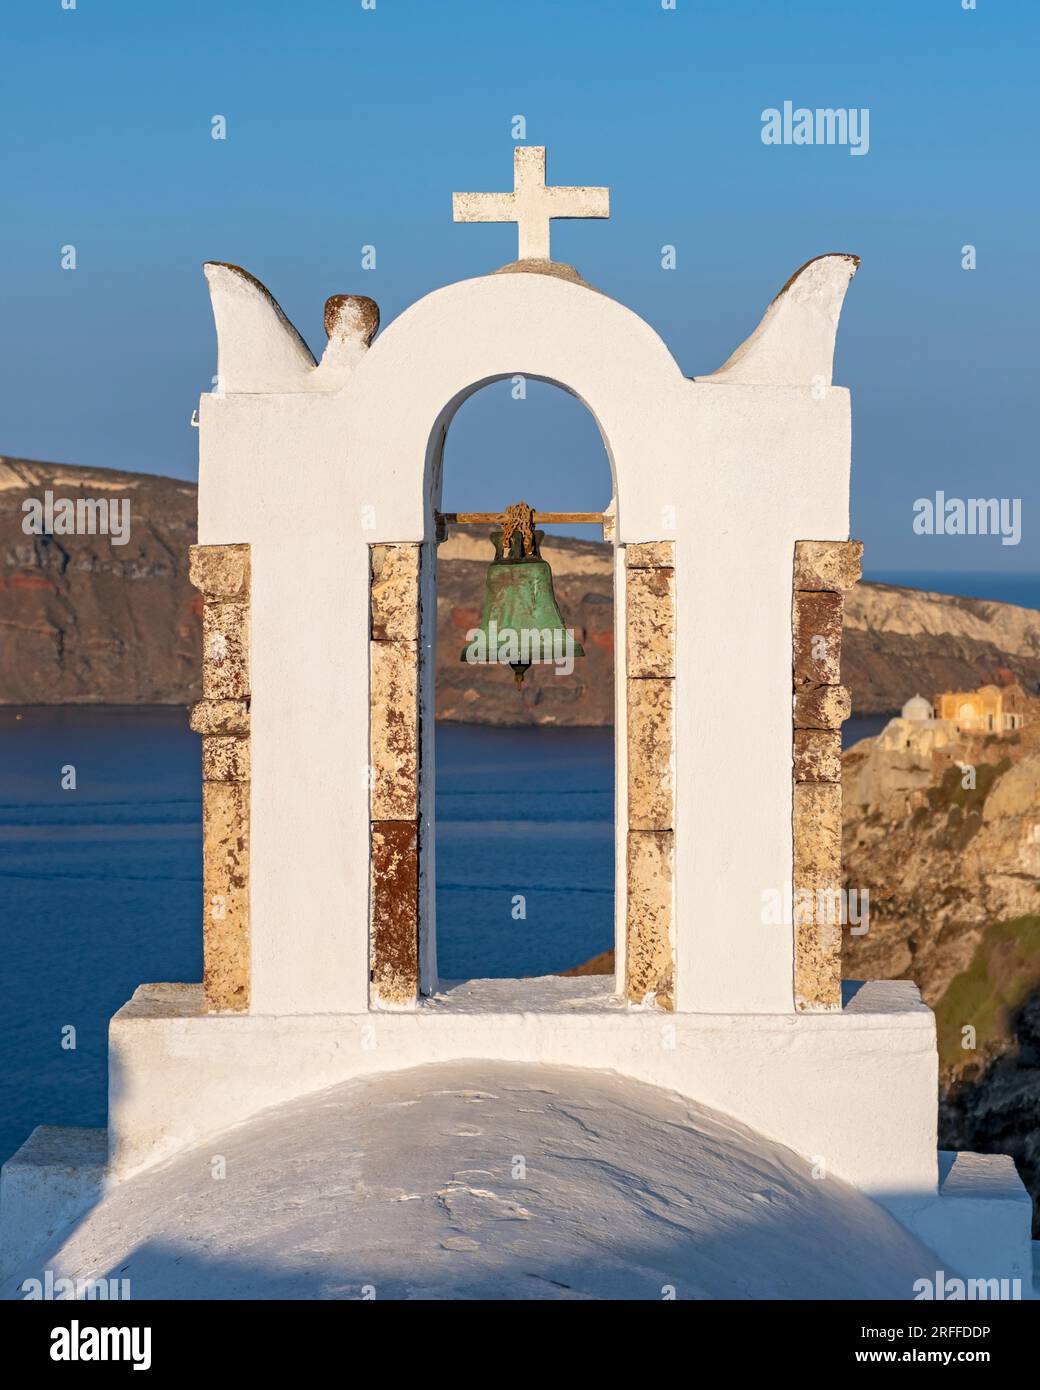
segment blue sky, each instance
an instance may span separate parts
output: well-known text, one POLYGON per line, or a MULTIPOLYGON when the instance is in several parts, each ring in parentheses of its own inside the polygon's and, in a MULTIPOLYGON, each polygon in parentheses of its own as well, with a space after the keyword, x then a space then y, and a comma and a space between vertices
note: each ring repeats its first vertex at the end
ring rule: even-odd
MULTIPOLYGON (((513 116, 526 117, 526 143, 548 145, 550 182, 610 185, 610 222, 554 223, 553 253, 655 325, 688 375, 719 366, 795 268, 821 251, 850 250, 863 256, 841 323, 835 380, 854 391, 853 533, 866 541, 868 569, 1037 570, 1035 406, 1038 223, 1034 99, 1039 7, 1033 0, 980 0, 973 12, 955 0, 678 0, 671 11, 653 0, 381 0, 369 11, 357 0, 76 1, 6 0, 3 22, 3 330, 0 336, 0 449, 8 454, 195 477, 197 437, 188 420, 215 369, 214 336, 200 264, 208 258, 239 262, 265 282, 319 354, 323 300, 333 292, 366 292, 380 303, 384 325, 423 292, 514 259, 515 228, 452 224, 451 190, 510 188, 513 116), (1023 542, 912 535, 912 502, 939 489, 950 495, 1022 498, 1023 542), (845 148, 763 145, 761 112, 790 98, 796 105, 870 108, 870 153, 856 158, 845 148), (361 270, 362 245, 377 246, 377 270, 361 270), (961 269, 961 246, 977 246, 978 269, 961 269), (661 270, 660 247, 677 247, 677 269, 661 270), (76 246, 77 269, 61 270, 61 246, 76 246), (227 118, 227 140, 211 140, 212 116, 227 118)), ((607 465, 595 430, 581 405, 546 386, 519 403, 501 386, 468 401, 449 436, 445 506, 497 508, 520 496, 542 508, 599 508, 608 494, 607 465)))

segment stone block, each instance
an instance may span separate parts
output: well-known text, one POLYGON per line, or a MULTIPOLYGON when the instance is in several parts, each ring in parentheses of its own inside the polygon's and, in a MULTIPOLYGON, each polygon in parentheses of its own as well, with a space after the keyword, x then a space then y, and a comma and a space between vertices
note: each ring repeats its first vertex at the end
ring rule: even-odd
POLYGON ((840 783, 800 782, 793 787, 794 817, 793 831, 794 849, 794 888, 815 888, 840 880, 841 865, 842 792, 840 783))
POLYGON ((667 568, 631 569, 627 575, 626 591, 627 623, 627 673, 630 678, 674 677, 674 570, 667 568))
POLYGON ((824 783, 803 782, 794 786, 794 861, 793 884, 794 927, 794 996, 797 1011, 839 1010, 841 1006, 841 934, 842 928, 841 861, 841 782, 824 783))
POLYGON ((420 635, 420 608, 419 585, 420 548, 416 543, 371 546, 371 635, 374 640, 394 640, 417 641, 420 635))
POLYGON ((838 685, 840 681, 840 666, 843 608, 843 594, 824 591, 795 593, 793 610, 794 642, 793 652, 794 686, 796 690, 822 685, 838 685))
POLYGON ((203 738, 203 777, 205 781, 224 782, 248 782, 250 778, 250 744, 247 738, 218 735, 211 735, 203 738))
POLYGON ((674 680, 650 678, 627 680, 628 720, 628 823, 631 830, 669 830, 673 828, 674 785, 673 780, 673 710, 674 680))
POLYGON ((794 701, 794 724, 796 729, 811 729, 836 730, 851 715, 851 695, 845 687, 838 685, 824 685, 796 691, 794 701))
POLYGON ((674 1006, 673 891, 674 836, 672 831, 630 831, 627 840, 627 873, 626 973, 625 992, 629 1000, 638 1003, 650 1001, 670 1010, 674 1006))
POLYGON ((418 706, 418 643, 402 641, 371 641, 370 647, 371 714, 370 727, 370 760, 372 776, 370 814, 372 820, 414 820, 418 815, 419 717, 418 706))
POLYGON ((625 551, 626 567, 630 569, 645 568, 672 568, 674 564, 674 542, 668 541, 651 542, 631 544, 627 545, 625 551))
POLYGON ((372 1002, 385 1006, 407 1007, 415 1002, 418 992, 418 826, 416 821, 373 821, 371 828, 371 877, 372 945, 371 976, 372 1002))
POLYGON ((250 695, 249 664, 249 610, 246 604, 205 602, 203 613, 203 649, 202 682, 204 698, 212 700, 242 699, 250 695))
POLYGON ((192 706, 190 714, 190 729, 204 736, 219 735, 248 736, 250 727, 249 701, 245 699, 239 700, 224 699, 218 700, 205 699, 192 706))
POLYGON ((794 985, 795 1007, 800 1012, 836 1011, 841 1009, 841 922, 824 920, 818 912, 811 920, 795 918, 795 978, 794 985))
POLYGON ((795 544, 794 590, 819 590, 842 592, 852 588, 861 577, 861 560, 864 543, 857 541, 800 541, 795 544))
POLYGON ((247 599, 250 591, 250 546, 246 544, 226 545, 194 545, 189 548, 190 559, 189 576, 192 584, 209 599, 247 599))
POLYGON ((838 730, 799 730, 794 732, 794 778, 796 782, 841 782, 841 736, 838 730))
POLYGON ((249 899, 248 890, 249 852, 249 784, 203 781, 204 989, 209 1011, 248 1009, 250 981, 249 899))

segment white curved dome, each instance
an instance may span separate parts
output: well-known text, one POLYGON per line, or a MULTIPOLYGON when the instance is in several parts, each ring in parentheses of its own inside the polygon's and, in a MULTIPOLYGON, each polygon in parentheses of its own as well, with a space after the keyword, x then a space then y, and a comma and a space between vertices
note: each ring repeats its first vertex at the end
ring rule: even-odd
POLYGON ((670 1284, 679 1298, 905 1299, 917 1279, 934 1275, 938 1258, 870 1199, 835 1176, 813 1181, 809 1161, 730 1118, 672 1093, 609 1073, 543 1065, 474 1061, 430 1065, 352 1081, 271 1109, 120 1184, 39 1254, 26 1275, 51 1268, 72 1279, 117 1271, 138 1298, 361 1298, 370 1283, 380 1299, 658 1299, 670 1284), (228 1181, 212 1181, 210 1163, 217 1152, 226 1158, 228 1181))
POLYGON ((905 703, 902 709, 902 718, 914 721, 922 721, 929 720, 933 717, 932 704, 921 695, 916 695, 905 703))

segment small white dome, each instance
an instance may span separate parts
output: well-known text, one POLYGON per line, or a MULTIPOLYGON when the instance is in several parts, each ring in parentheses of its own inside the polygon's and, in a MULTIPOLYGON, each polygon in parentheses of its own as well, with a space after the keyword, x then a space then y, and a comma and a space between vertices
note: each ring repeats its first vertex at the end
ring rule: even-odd
POLYGON ((902 709, 902 719, 914 721, 926 721, 933 719, 933 712, 931 703, 921 695, 916 695, 905 703, 902 709))

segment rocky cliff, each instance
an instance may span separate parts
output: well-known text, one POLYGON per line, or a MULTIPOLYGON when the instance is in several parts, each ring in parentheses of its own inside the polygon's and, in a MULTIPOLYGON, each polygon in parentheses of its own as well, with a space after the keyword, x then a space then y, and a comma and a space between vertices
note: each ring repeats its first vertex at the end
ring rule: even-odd
MULTIPOLYGON (((190 483, 148 475, 0 458, 0 703, 190 703, 199 695, 200 602, 187 577, 187 549, 196 537, 196 488, 190 483), (127 501, 131 524, 126 545, 116 545, 104 534, 30 535, 23 528, 23 502, 50 493, 57 499, 127 501)), ((508 668, 479 668, 460 661, 466 632, 478 619, 491 547, 483 528, 455 528, 439 551, 437 716, 442 719, 494 724, 611 724, 613 717, 613 598, 610 548, 602 543, 551 537, 544 548, 564 617, 579 633, 586 652, 568 678, 548 668, 531 668, 519 693, 508 668)), ((852 690, 855 714, 894 711, 913 693, 975 686, 1007 667, 1030 689, 1040 680, 1040 613, 1013 606, 862 583, 847 598, 842 677, 852 690)))
POLYGON ((1012 1153, 1040 1211, 1040 702, 1032 702, 1031 723, 1013 735, 959 735, 954 727, 894 721, 880 737, 853 745, 843 757, 844 816, 843 867, 847 888, 870 892, 868 931, 861 937, 845 932, 843 974, 850 979, 913 979, 936 1014, 941 1081, 940 1140, 945 1147, 1012 1153))
POLYGON ((846 595, 842 658, 842 680, 852 690, 854 712, 858 715, 895 712, 916 692, 930 697, 939 691, 971 689, 994 679, 1000 667, 1009 670, 1027 689, 1035 690, 1040 679, 1040 611, 992 601, 946 595, 875 583, 861 583, 846 595))
POLYGON ((185 703, 199 697, 200 599, 187 580, 188 547, 196 537, 197 494, 194 485, 156 476, 0 458, 0 704, 108 703, 185 703), (53 505, 61 501, 129 503, 127 543, 116 545, 108 534, 26 534, 23 503, 32 498, 42 503, 50 491, 53 505))

